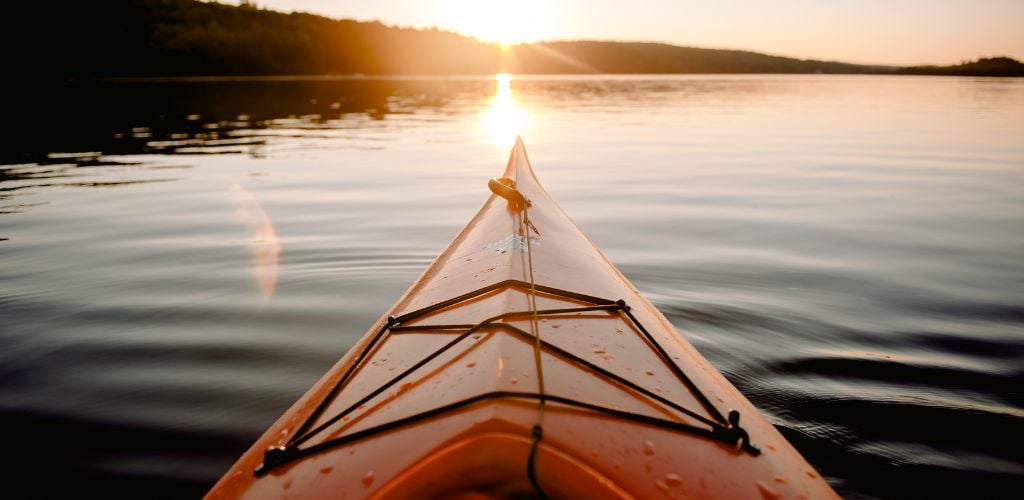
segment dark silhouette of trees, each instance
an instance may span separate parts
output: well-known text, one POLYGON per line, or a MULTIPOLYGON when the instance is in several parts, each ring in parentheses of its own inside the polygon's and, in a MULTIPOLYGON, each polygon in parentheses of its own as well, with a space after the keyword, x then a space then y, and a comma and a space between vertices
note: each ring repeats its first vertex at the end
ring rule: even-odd
POLYGON ((1005 77, 1024 76, 1024 63, 1008 57, 992 57, 990 58, 981 58, 975 61, 949 66, 916 66, 899 69, 901 73, 909 74, 930 75, 971 76, 1001 76, 1005 77))
POLYGON ((20 2, 2 22, 9 63, 28 75, 69 77, 119 76, 369 74, 480 74, 496 72, 500 60, 498 47, 448 32, 387 27, 381 23, 338 20, 302 13, 287 14, 273 11, 188 0, 105 0, 101 2, 62 2, 57 10, 47 2, 20 2))
POLYGON ((745 51, 707 49, 648 43, 576 41, 527 44, 511 47, 506 54, 498 46, 449 32, 391 27, 378 22, 339 20, 303 13, 288 14, 248 6, 235 6, 191 0, 108 0, 64 2, 13 2, 0 17, 0 41, 9 75, 34 78, 237 75, 412 75, 491 74, 501 71, 521 73, 874 73, 1024 76, 1020 62, 1002 56, 949 67, 928 66, 903 68, 787 58, 745 51))
POLYGON ((656 43, 578 41, 565 42, 546 42, 513 47, 509 59, 512 72, 521 73, 646 73, 650 74, 697 73, 860 73, 883 71, 885 67, 874 67, 841 63, 780 57, 745 51, 683 47, 656 43))

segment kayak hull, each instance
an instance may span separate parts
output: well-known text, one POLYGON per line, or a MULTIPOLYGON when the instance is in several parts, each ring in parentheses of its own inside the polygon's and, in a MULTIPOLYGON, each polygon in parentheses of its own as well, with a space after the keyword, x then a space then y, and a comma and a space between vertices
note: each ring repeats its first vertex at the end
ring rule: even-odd
POLYGON ((210 491, 209 498, 300 496, 306 498, 508 497, 539 492, 551 497, 623 498, 684 497, 721 498, 835 498, 833 490, 754 407, 678 333, 581 232, 537 181, 521 141, 517 141, 502 178, 527 200, 527 206, 493 194, 479 212, 405 294, 321 380, 274 424, 210 491))

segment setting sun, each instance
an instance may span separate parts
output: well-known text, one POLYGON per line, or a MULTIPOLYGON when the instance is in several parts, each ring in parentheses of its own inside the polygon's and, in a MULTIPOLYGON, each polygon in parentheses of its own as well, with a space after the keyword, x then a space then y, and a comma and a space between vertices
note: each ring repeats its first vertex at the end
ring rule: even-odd
POLYGON ((512 3, 495 0, 444 0, 444 9, 449 20, 444 24, 457 31, 472 36, 483 41, 509 45, 537 40, 541 35, 538 29, 545 14, 543 2, 539 0, 522 0, 512 3))

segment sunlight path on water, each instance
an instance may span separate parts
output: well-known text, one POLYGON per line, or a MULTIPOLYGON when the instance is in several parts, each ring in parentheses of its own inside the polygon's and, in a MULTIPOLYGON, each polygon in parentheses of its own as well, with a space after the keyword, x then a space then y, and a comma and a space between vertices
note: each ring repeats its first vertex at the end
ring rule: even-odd
POLYGON ((507 149, 512 146, 517 136, 521 134, 527 121, 524 110, 521 105, 517 102, 511 89, 512 76, 506 73, 501 73, 494 76, 497 83, 496 95, 489 102, 483 113, 483 128, 489 137, 490 142, 502 149, 507 149))

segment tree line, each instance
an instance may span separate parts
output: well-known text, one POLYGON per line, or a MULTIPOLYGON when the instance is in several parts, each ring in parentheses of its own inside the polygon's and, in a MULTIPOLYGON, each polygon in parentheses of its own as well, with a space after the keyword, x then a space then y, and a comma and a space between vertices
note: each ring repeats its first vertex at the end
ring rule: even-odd
POLYGON ((0 27, 9 75, 66 78, 160 76, 246 75, 432 75, 515 73, 868 73, 1024 76, 1024 65, 1010 58, 992 58, 950 67, 911 67, 873 66, 780 57, 747 51, 707 49, 648 43, 576 41, 523 44, 506 49, 447 31, 393 27, 377 22, 338 20, 306 13, 284 13, 247 6, 236 6, 192 0, 105 0, 101 2, 19 2, 7 7, 0 27))

